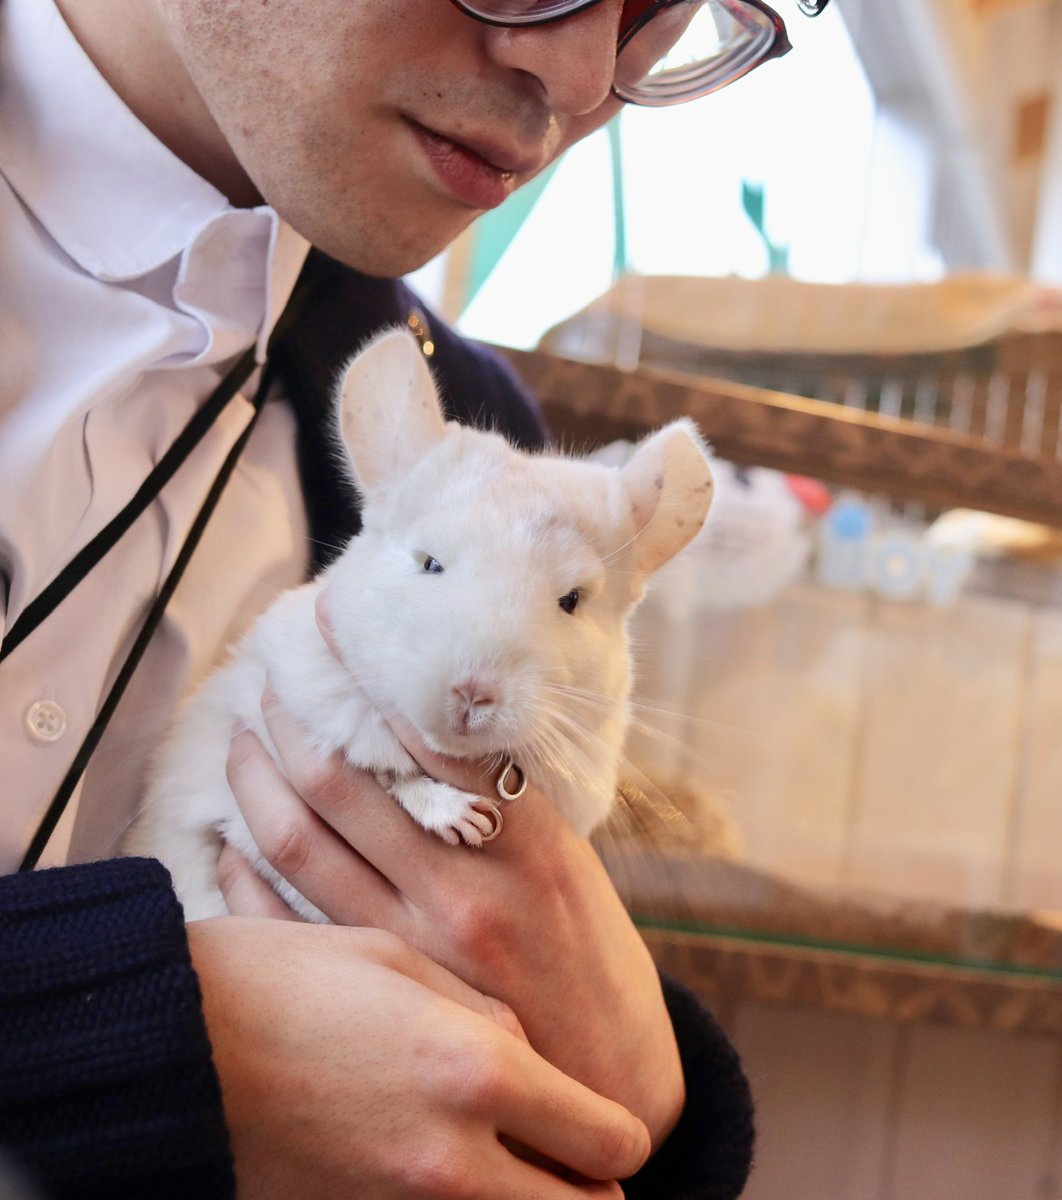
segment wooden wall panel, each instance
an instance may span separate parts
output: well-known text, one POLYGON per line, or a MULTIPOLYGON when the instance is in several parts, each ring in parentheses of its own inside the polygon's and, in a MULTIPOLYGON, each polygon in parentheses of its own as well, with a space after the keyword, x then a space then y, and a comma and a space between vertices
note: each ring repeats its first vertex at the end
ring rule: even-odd
POLYGON ((757 1107, 758 1142, 756 1164, 743 1200, 885 1200, 881 1190, 888 1173, 890 1096, 898 1032, 894 1025, 858 1017, 747 1004, 737 1011, 732 1033, 748 1072, 757 1107))
POLYGON ((646 666, 637 691, 665 732, 656 736, 638 730, 630 741, 631 755, 638 762, 662 764, 711 792, 739 826, 750 861, 807 883, 831 884, 840 880, 857 747, 860 680, 866 634, 867 597, 798 585, 770 606, 671 615, 668 599, 649 599, 635 629, 646 666), (684 737, 690 745, 685 755, 674 750, 684 737), (685 716, 668 718, 671 709, 685 716))
POLYGON ((1023 707, 1024 665, 1031 618, 1026 607, 985 598, 967 597, 945 609, 882 603, 875 622, 867 662, 865 725, 860 756, 855 813, 846 882, 892 893, 982 908, 999 902, 1004 874, 1004 856, 1023 707))
POLYGON ((1018 777, 1013 840, 1004 900, 1019 909, 1062 909, 1062 613, 1050 610, 1036 614, 1029 664, 1025 727, 1021 747, 1022 759, 1018 777))
POLYGON ((886 1021, 746 1002, 735 1011, 730 1030, 749 1074, 758 1112, 757 1162, 744 1200, 1041 1200, 1057 1196, 1056 1183, 1062 1182, 1062 1048, 1058 1039, 923 1025, 899 1026, 886 1021))
POLYGON ((1037 1200, 1052 1193, 1041 1190, 1051 1153, 1055 1095, 1062 1047, 1056 1039, 914 1026, 903 1049, 897 1105, 895 1141, 891 1151, 890 1186, 883 1200, 1037 1200))
POLYGON ((640 728, 630 738, 630 757, 658 779, 680 776, 708 792, 739 826, 749 862, 807 884, 844 884, 977 908, 1008 904, 1062 908, 1062 638, 1062 614, 984 597, 964 597, 952 608, 881 602, 864 595, 829 591, 810 584, 795 585, 773 605, 735 610, 674 609, 674 595, 648 600, 635 628, 644 668, 638 684, 640 728))

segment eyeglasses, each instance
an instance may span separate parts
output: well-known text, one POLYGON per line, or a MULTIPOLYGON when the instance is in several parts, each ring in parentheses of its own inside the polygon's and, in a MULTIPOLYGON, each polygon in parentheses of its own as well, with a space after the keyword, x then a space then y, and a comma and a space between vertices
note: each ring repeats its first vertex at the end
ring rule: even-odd
MULTIPOLYGON (((696 99, 727 86, 764 62, 783 55, 791 49, 783 19, 762 0, 625 0, 620 23, 612 91, 620 101, 646 106, 665 106, 696 99)), ((502 26, 532 26, 560 20, 601 2, 597 0, 452 0, 467 15, 487 24, 502 26)), ((830 0, 798 0, 799 9, 809 16, 818 16, 830 0)))

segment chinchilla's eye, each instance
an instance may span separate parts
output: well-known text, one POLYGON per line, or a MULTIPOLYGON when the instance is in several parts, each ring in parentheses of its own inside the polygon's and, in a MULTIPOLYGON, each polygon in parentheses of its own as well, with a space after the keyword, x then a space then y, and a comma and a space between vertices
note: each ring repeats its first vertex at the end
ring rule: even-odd
POLYGON ((579 602, 581 595, 581 589, 575 588, 568 593, 560 598, 558 602, 563 611, 570 614, 574 612, 579 602))
POLYGON ((441 563, 431 556, 425 556, 422 565, 424 573, 442 573, 444 569, 441 563))

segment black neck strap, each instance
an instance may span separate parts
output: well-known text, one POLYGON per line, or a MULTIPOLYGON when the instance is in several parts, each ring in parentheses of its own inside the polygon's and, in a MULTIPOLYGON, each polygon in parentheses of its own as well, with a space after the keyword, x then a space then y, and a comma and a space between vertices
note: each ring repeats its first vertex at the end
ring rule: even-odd
MULTIPOLYGON (((187 424, 125 507, 74 557, 65 569, 27 606, 4 639, 0 652, 1 662, 58 607, 122 537, 159 494, 253 372, 256 354, 252 346, 240 357, 187 424)), ((176 559, 146 615, 136 639, 67 772, 42 817, 19 866, 20 871, 32 870, 38 863, 155 632, 233 472, 261 412, 273 373, 265 366, 255 397, 252 417, 226 457, 188 533, 176 559)), ((270 351, 291 329, 306 297, 298 286, 271 337, 270 351)))
POLYGON ((19 867, 20 872, 35 868, 90 761, 146 649, 158 626, 245 446, 261 411, 265 379, 255 399, 255 412, 224 461, 187 535, 179 553, 149 609, 132 647, 64 777, 37 827, 19 867))
POLYGON ((27 605, 0 644, 0 662, 7 658, 69 595, 118 542, 138 518, 158 496, 177 470, 194 450, 232 398, 248 379, 255 365, 254 347, 250 347, 235 363, 204 404, 195 413, 123 509, 80 550, 55 578, 27 605))

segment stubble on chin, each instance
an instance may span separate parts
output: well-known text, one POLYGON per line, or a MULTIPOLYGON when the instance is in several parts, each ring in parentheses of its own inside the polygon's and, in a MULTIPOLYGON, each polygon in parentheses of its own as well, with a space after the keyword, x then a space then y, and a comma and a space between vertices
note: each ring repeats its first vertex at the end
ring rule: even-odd
POLYGON ((307 175, 302 186, 274 196, 265 188, 265 198, 291 226, 318 248, 341 262, 373 277, 397 277, 417 269, 448 247, 480 214, 427 195, 413 196, 392 200, 386 188, 374 195, 371 182, 353 180, 349 185, 334 182, 330 188, 320 176, 307 175))
POLYGON ((408 118, 447 136, 479 136, 494 132, 521 149, 537 149, 552 160, 566 135, 534 88, 509 75, 492 77, 473 70, 461 51, 397 62, 384 74, 357 55, 338 56, 332 40, 310 35, 271 5, 266 16, 244 0, 151 0, 162 12, 219 136, 214 148, 223 147, 212 174, 201 170, 237 204, 269 203, 304 236, 327 253, 371 275, 394 276, 416 269, 446 247, 478 216, 440 192, 409 141, 408 118))

